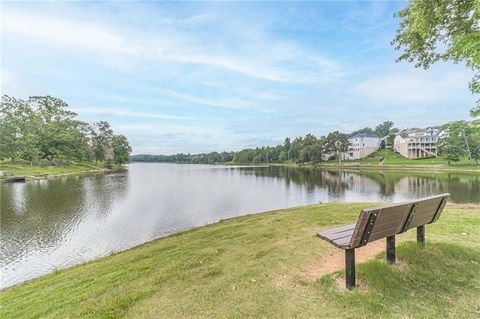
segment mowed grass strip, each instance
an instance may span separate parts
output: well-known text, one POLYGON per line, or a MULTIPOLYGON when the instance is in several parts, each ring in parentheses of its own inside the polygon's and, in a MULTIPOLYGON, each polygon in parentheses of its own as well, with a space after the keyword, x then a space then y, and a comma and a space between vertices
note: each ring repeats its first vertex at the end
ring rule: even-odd
MULTIPOLYGON (((389 168, 396 169, 394 168, 412 170, 437 170, 462 171, 480 171, 480 165, 475 165, 475 161, 470 160, 466 157, 462 157, 458 162, 452 162, 450 166, 447 159, 440 157, 433 157, 412 159, 408 159, 397 153, 389 149, 381 149, 361 159, 346 161, 342 161, 341 164, 344 167, 353 166, 351 167, 364 166, 374 169, 375 168, 382 168, 387 169, 389 168)), ((338 160, 330 160, 319 165, 321 166, 338 166, 338 160)))
POLYGON ((480 209, 473 206, 448 206, 438 223, 426 226, 426 246, 423 250, 416 247, 414 230, 398 236, 397 265, 389 266, 384 261, 384 252, 374 259, 357 265, 357 276, 360 287, 350 292, 343 289, 343 270, 314 279, 305 275, 307 269, 337 249, 316 237, 316 231, 354 222, 358 216, 360 209, 372 204, 321 204, 235 218, 154 241, 124 252, 61 271, 0 292, 0 318, 285 318, 474 318, 480 315, 480 209))
POLYGON ((77 173, 82 173, 104 169, 105 167, 104 163, 97 163, 99 164, 85 162, 81 163, 66 165, 58 165, 54 166, 44 165, 40 166, 34 165, 30 165, 29 163, 17 164, 10 164, 7 162, 0 162, 0 171, 6 171, 9 173, 7 174, 0 175, 0 179, 5 179, 11 176, 43 177, 43 176, 64 174, 77 173))

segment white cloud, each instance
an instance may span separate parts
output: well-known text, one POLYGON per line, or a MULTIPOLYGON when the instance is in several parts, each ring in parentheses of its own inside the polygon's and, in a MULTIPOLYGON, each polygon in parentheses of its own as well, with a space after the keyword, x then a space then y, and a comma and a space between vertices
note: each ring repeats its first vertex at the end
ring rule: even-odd
POLYGON ((165 123, 157 123, 153 124, 141 123, 137 123, 133 124, 124 124, 116 125, 115 129, 120 131, 125 134, 134 135, 150 136, 149 135, 155 136, 169 134, 173 134, 177 136, 187 135, 200 136, 222 136, 224 135, 222 131, 214 128, 195 124, 186 125, 165 123))
POLYGON ((454 69, 447 71, 438 72, 432 69, 427 71, 418 69, 407 71, 401 71, 383 75, 365 80, 360 83, 353 88, 354 93, 362 95, 369 98, 374 101, 383 102, 387 104, 426 103, 430 103, 452 99, 465 98, 468 93, 468 88, 467 84, 471 77, 468 71, 464 70, 454 69))
POLYGON ((190 120, 194 118, 190 117, 166 114, 155 112, 150 112, 134 111, 114 109, 110 108, 98 107, 75 107, 71 110, 80 114, 88 113, 101 115, 108 116, 129 117, 148 118, 152 119, 175 120, 190 120))
POLYGON ((6 87, 7 87, 15 81, 16 77, 15 73, 9 70, 2 70, 1 73, 1 78, 0 78, 2 94, 6 87))
MULTIPOLYGON (((343 74, 340 66, 334 61, 303 50, 290 43, 284 43, 262 35, 259 43, 245 44, 246 52, 233 52, 224 47, 222 40, 215 44, 205 44, 206 40, 201 33, 193 33, 183 30, 180 19, 168 29, 150 34, 125 26, 115 27, 104 22, 95 22, 74 17, 59 18, 51 15, 14 9, 7 9, 2 14, 2 33, 10 33, 19 36, 15 41, 25 41, 25 36, 34 42, 58 48, 72 47, 95 52, 98 56, 91 57, 116 68, 120 62, 132 65, 143 62, 171 63, 201 65, 235 73, 262 80, 297 83, 325 81, 326 79, 337 78, 343 74), (121 56, 131 57, 122 60, 121 56)), ((235 31, 229 30, 233 42, 243 40, 238 34, 251 32, 234 25, 235 31)))
POLYGON ((46 40, 59 46, 72 46, 84 48, 92 50, 105 50, 127 54, 137 54, 142 51, 131 45, 121 36, 109 30, 103 26, 95 23, 62 19, 50 16, 23 12, 14 10, 8 10, 2 14, 2 23, 1 21, 2 32, 10 32, 22 36, 26 36, 38 39, 46 40))

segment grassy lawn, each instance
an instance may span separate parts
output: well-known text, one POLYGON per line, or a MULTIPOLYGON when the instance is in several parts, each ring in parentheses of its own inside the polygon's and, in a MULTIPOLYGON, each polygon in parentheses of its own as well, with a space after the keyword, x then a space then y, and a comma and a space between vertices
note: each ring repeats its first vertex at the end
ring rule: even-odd
MULTIPOLYGON (((388 149, 383 149, 377 151, 362 159, 341 162, 341 165, 348 166, 363 166, 361 165, 370 166, 386 167, 423 168, 440 169, 457 170, 480 170, 480 165, 474 165, 466 158, 462 158, 459 162, 454 162, 450 165, 448 165, 448 160, 438 157, 414 159, 408 159, 388 149), (385 161, 381 165, 380 162, 385 157, 385 161)), ((331 160, 326 162, 326 165, 338 165, 338 160, 331 160)))
POLYGON ((90 171, 97 170, 104 168, 104 163, 85 162, 67 165, 57 165, 53 166, 45 165, 32 165, 28 162, 17 162, 12 164, 11 162, 0 162, 0 171, 6 171, 9 173, 6 175, 0 175, 0 179, 4 179, 13 176, 41 177, 43 176, 52 175, 71 173, 77 173, 86 172, 90 171))
MULTIPOLYGON (((448 160, 440 157, 423 158, 415 159, 409 159, 405 158, 399 154, 392 151, 388 149, 383 149, 371 154, 365 158, 353 161, 353 162, 374 163, 378 164, 382 158, 386 158, 384 164, 391 164, 395 165, 397 164, 420 165, 448 165, 448 160)), ((466 158, 462 158, 459 162, 455 162, 452 166, 463 165, 469 165, 472 163, 466 158)))
POLYGON ((7 318, 238 318, 476 318, 480 313, 480 208, 449 206, 437 223, 426 227, 427 246, 423 249, 416 248, 414 230, 398 236, 397 265, 389 266, 383 261, 384 253, 357 266, 357 276, 361 286, 350 293, 343 288, 343 270, 317 278, 307 278, 306 270, 327 254, 338 250, 315 236, 318 230, 353 222, 357 217, 360 209, 372 204, 323 204, 241 217, 185 232, 151 242, 130 250, 52 274, 0 292, 1 303, 0 318, 7 318))

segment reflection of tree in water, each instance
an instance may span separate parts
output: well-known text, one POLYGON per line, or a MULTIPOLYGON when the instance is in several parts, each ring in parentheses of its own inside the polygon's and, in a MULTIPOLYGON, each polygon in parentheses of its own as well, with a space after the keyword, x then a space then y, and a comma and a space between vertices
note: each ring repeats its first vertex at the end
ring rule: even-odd
POLYGON ((128 187, 127 178, 128 180, 128 172, 120 172, 122 173, 104 174, 100 174, 92 176, 84 181, 84 186, 87 194, 89 204, 95 206, 90 209, 97 217, 102 218, 108 217, 111 211, 112 204, 118 199, 124 196, 128 187))
POLYGON ((467 175, 455 173, 449 173, 430 176, 404 176, 395 183, 396 192, 398 193, 412 197, 424 197, 447 192, 451 194, 451 200, 454 202, 466 203, 471 202, 480 202, 480 176, 476 175, 467 175))
POLYGON ((275 166, 269 167, 256 167, 242 168, 242 172, 255 174, 256 177, 269 177, 284 180, 287 187, 292 183, 305 187, 308 192, 313 192, 319 189, 327 190, 328 194, 334 197, 341 197, 347 190, 351 190, 367 194, 378 192, 379 186, 377 182, 370 177, 344 171, 324 170, 308 168, 299 168, 275 166))
POLYGON ((0 252, 0 257, 3 261, 14 260, 30 251, 36 251, 53 247, 64 238, 85 218, 88 213, 95 211, 97 202, 103 212, 109 211, 107 206, 112 204, 113 198, 122 195, 126 188, 126 174, 121 180, 111 175, 100 174, 92 176, 82 175, 35 181, 24 183, 4 184, 0 185, 1 190, 0 205, 1 203, 0 215, 1 219, 0 230, 2 238, 2 248, 0 252), (92 184, 96 187, 88 187, 92 184))
POLYGON ((407 173, 399 171, 356 171, 324 170, 318 169, 271 166, 269 167, 254 167, 242 168, 241 172, 253 174, 257 177, 267 177, 285 180, 287 187, 292 183, 306 188, 309 193, 319 189, 327 190, 328 194, 334 197, 341 197, 347 190, 368 195, 377 194, 383 197, 390 197, 397 193, 412 198, 425 197, 441 193, 450 192, 453 202, 480 202, 480 174, 473 175, 457 173, 407 173))

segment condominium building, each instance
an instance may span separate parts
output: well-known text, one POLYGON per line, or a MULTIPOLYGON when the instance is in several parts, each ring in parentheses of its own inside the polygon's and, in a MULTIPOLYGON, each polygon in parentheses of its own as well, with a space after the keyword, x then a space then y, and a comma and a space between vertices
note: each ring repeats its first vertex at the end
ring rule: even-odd
POLYGON ((376 134, 372 133, 360 133, 348 139, 349 145, 345 158, 350 160, 359 159, 365 157, 378 150, 380 145, 380 139, 376 134))
POLYGON ((398 133, 394 140, 394 150, 403 156, 410 159, 420 158, 427 157, 437 157, 437 139, 438 131, 434 129, 428 128, 427 129, 411 128, 402 131, 398 133))

